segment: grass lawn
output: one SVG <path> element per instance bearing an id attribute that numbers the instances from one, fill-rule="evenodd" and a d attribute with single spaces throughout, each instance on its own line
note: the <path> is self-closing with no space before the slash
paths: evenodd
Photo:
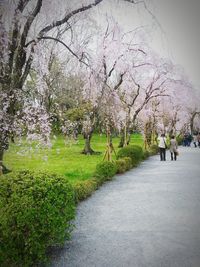
<path id="1" fill-rule="evenodd" d="M 46 170 L 57 173 L 62 174 L 69 178 L 71 182 L 78 180 L 85 180 L 92 177 L 95 169 L 96 164 L 102 160 L 105 152 L 106 146 L 106 136 L 104 135 L 95 134 L 92 138 L 91 143 L 92 148 L 97 151 L 102 153 L 98 155 L 84 155 L 80 153 L 84 146 L 84 141 L 81 135 L 76 143 L 70 143 L 66 144 L 65 139 L 61 136 L 57 136 L 56 139 L 52 139 L 52 144 L 53 144 L 51 149 L 38 149 L 37 151 L 33 150 L 32 152 L 27 150 L 25 143 L 24 145 L 11 144 L 9 150 L 5 154 L 4 161 L 7 167 L 13 170 L 27 169 L 32 170 Z M 138 134 L 131 135 L 131 144 L 143 145 L 142 137 Z M 113 140 L 113 144 L 116 151 L 118 151 L 119 137 L 115 137 Z M 114 153 L 112 158 L 115 159 Z M 23 152 L 25 149 L 27 152 Z"/>

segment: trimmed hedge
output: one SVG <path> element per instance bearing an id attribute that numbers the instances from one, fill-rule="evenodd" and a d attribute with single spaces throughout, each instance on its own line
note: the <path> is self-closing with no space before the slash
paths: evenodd
<path id="1" fill-rule="evenodd" d="M 97 181 L 94 179 L 92 180 L 78 181 L 73 184 L 73 186 L 75 193 L 75 197 L 76 203 L 77 203 L 85 199 L 90 196 L 93 192 L 94 191 L 96 190 L 98 186 L 97 185 Z"/>
<path id="2" fill-rule="evenodd" d="M 123 160 L 125 160 L 126 164 L 126 171 L 130 170 L 132 167 L 132 161 L 130 157 L 124 157 Z"/>
<path id="3" fill-rule="evenodd" d="M 98 186 L 102 184 L 104 181 L 111 180 L 114 175 L 115 175 L 117 171 L 117 167 L 115 163 L 114 162 L 104 161 L 96 165 L 95 177 L 98 183 Z"/>
<path id="4" fill-rule="evenodd" d="M 151 155 L 155 155 L 158 154 L 159 150 L 159 149 L 158 145 L 154 144 L 152 146 L 151 144 L 149 151 Z"/>
<path id="5" fill-rule="evenodd" d="M 43 264 L 47 261 L 46 252 L 48 248 L 54 245 L 58 245 L 63 244 L 66 239 L 68 239 L 73 228 L 71 221 L 75 216 L 74 190 L 65 177 L 56 174 L 52 174 L 41 172 L 20 171 L 19 172 L 1 176 L 0 183 L 0 266 L 35 266 L 39 262 Z"/>
<path id="6" fill-rule="evenodd" d="M 148 150 L 144 150 L 146 151 L 143 151 L 143 158 L 144 160 L 148 158 L 150 156 L 150 152 Z"/>
<path id="7" fill-rule="evenodd" d="M 117 173 L 119 174 L 124 173 L 127 169 L 127 162 L 123 159 L 119 159 L 115 161 L 117 169 Z"/>
<path id="8" fill-rule="evenodd" d="M 132 145 L 134 146 L 128 146 L 123 148 L 118 151 L 117 155 L 117 159 L 123 158 L 126 157 L 130 157 L 132 162 L 132 166 L 136 166 L 142 159 L 143 155 L 143 151 L 141 147 L 136 145 Z"/>
<path id="9" fill-rule="evenodd" d="M 47 261 L 46 250 L 55 245 L 62 245 L 66 239 L 70 239 L 70 234 L 73 228 L 72 220 L 75 218 L 75 203 L 85 199 L 91 195 L 104 181 L 111 180 L 116 173 L 122 173 L 130 169 L 148 156 L 148 151 L 143 151 L 141 146 L 134 146 L 128 146 L 119 150 L 117 154 L 117 158 L 116 162 L 112 162 L 104 161 L 96 165 L 95 178 L 91 180 L 79 181 L 75 182 L 72 186 L 65 177 L 59 175 L 46 172 L 31 172 L 26 170 L 1 176 L 0 185 L 0 266 L 5 267 L 9 266 L 12 267 L 44 266 Z"/>

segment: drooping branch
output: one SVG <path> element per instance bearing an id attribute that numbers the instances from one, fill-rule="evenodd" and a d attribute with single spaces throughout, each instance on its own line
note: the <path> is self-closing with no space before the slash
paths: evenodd
<path id="1" fill-rule="evenodd" d="M 59 20 L 56 21 L 48 25 L 39 32 L 38 37 L 42 37 L 48 32 L 54 28 L 62 25 L 67 22 L 68 22 L 69 19 L 73 16 L 77 14 L 87 10 L 97 5 L 104 0 L 95 0 L 95 2 L 85 6 L 83 6 L 80 8 L 74 10 L 67 14 L 63 19 Z"/>
<path id="2" fill-rule="evenodd" d="M 62 41 L 54 37 L 48 36 L 45 36 L 37 38 L 38 41 L 43 39 L 46 40 L 52 40 L 57 42 L 61 44 L 66 47 L 68 51 L 75 57 L 79 60 L 79 62 L 83 63 L 84 64 L 88 67 L 89 67 L 89 64 L 84 61 L 83 62 L 83 57 L 80 58 L 69 46 Z M 28 47 L 30 44 L 35 43 L 36 40 L 32 40 L 26 44 L 25 47 Z"/>
<path id="3" fill-rule="evenodd" d="M 159 93 L 154 95 L 153 95 L 148 98 L 148 101 L 145 101 L 148 103 L 151 99 L 159 97 L 169 97 L 170 95 L 169 94 Z"/>
<path id="4" fill-rule="evenodd" d="M 160 23 L 156 17 L 153 13 L 148 7 L 145 1 L 143 0 L 137 0 L 139 1 L 135 0 L 125 0 L 123 1 L 128 2 L 134 4 L 142 4 L 148 13 L 149 13 L 153 20 L 155 20 L 155 21 L 163 33 L 164 33 L 164 31 Z"/>

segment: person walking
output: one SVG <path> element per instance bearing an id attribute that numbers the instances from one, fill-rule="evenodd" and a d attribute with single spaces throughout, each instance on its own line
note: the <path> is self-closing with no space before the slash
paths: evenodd
<path id="1" fill-rule="evenodd" d="M 161 134 L 160 138 L 159 136 L 158 138 L 159 144 L 158 144 L 160 155 L 160 160 L 162 161 L 166 161 L 166 150 L 167 146 L 166 143 L 166 139 L 165 134 Z"/>
<path id="2" fill-rule="evenodd" d="M 193 141 L 194 147 L 197 147 L 198 142 L 197 133 L 194 133 L 193 137 Z"/>
<path id="3" fill-rule="evenodd" d="M 200 131 L 197 136 L 198 147 L 200 148 Z"/>
<path id="4" fill-rule="evenodd" d="M 188 133 L 188 141 L 187 141 L 189 148 L 191 146 L 192 138 L 192 134 L 190 133 Z"/>
<path id="5" fill-rule="evenodd" d="M 170 146 L 169 150 L 170 149 L 171 158 L 172 162 L 174 159 L 176 162 L 177 158 L 177 153 L 178 145 L 174 135 L 172 135 L 170 141 Z"/>
<path id="6" fill-rule="evenodd" d="M 183 145 L 186 147 L 188 144 L 188 137 L 186 133 L 184 133 L 183 140 Z"/>

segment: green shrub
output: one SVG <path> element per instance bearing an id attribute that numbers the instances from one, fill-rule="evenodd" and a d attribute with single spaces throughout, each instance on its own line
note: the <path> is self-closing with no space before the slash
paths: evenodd
<path id="1" fill-rule="evenodd" d="M 132 161 L 130 157 L 124 157 L 123 160 L 125 160 L 126 164 L 126 171 L 131 169 L 132 167 Z"/>
<path id="2" fill-rule="evenodd" d="M 118 151 L 117 155 L 117 159 L 126 157 L 130 157 L 132 162 L 133 167 L 134 166 L 138 164 L 142 159 L 143 155 L 143 151 L 141 147 L 136 145 L 132 145 L 134 146 L 128 146 L 123 148 Z"/>
<path id="3" fill-rule="evenodd" d="M 53 245 L 63 244 L 65 239 L 69 238 L 73 226 L 71 222 L 75 215 L 74 192 L 72 187 L 66 179 L 66 178 L 56 174 L 52 174 L 45 172 L 39 172 L 21 171 L 19 172 L 1 176 L 0 183 L 0 266 L 36 266 L 36 262 L 45 263 L 47 259 L 46 254 L 47 249 Z"/>
<path id="4" fill-rule="evenodd" d="M 118 174 L 123 173 L 127 170 L 127 164 L 125 160 L 123 159 L 119 159 L 115 161 L 117 168 L 117 173 L 120 173 Z"/>
<path id="5" fill-rule="evenodd" d="M 75 190 L 75 195 L 76 203 L 78 203 L 80 201 L 85 199 L 91 195 L 97 188 L 97 181 L 94 179 L 92 180 L 78 181 L 73 184 L 74 192 Z"/>
<path id="6" fill-rule="evenodd" d="M 146 149 L 143 153 L 143 159 L 147 159 L 150 155 L 150 152 L 147 150 Z"/>
<path id="7" fill-rule="evenodd" d="M 152 146 L 151 144 L 149 151 L 151 155 L 155 155 L 158 154 L 159 150 L 159 149 L 158 145 L 154 144 Z"/>
<path id="8" fill-rule="evenodd" d="M 183 143 L 183 136 L 182 135 L 178 135 L 176 138 L 176 140 L 178 144 L 178 145 L 182 145 Z"/>
<path id="9" fill-rule="evenodd" d="M 98 182 L 98 185 L 102 184 L 103 182 L 107 180 L 111 180 L 112 177 L 116 174 L 117 170 L 116 164 L 114 162 L 104 161 L 96 165 L 96 167 L 95 176 Z"/>

